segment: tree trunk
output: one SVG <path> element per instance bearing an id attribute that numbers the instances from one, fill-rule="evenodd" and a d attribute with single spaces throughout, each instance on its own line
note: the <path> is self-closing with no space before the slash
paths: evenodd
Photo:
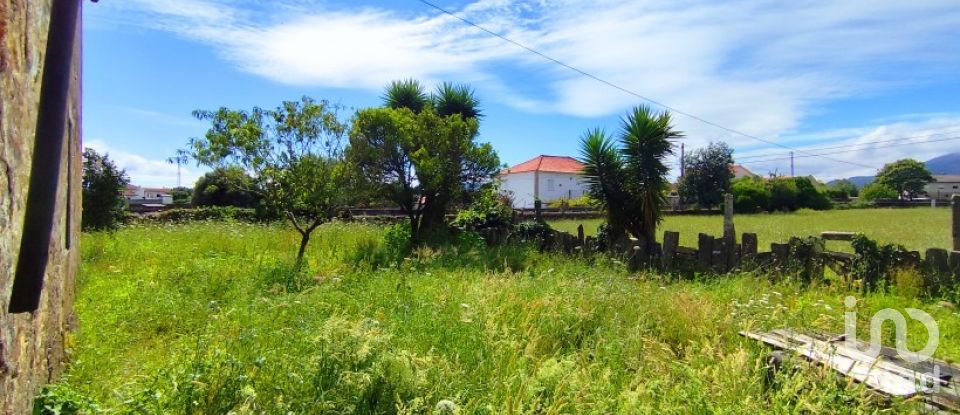
<path id="1" fill-rule="evenodd" d="M 301 239 L 299 248 L 295 264 L 295 269 L 300 270 L 301 268 L 306 249 L 308 245 L 312 231 L 305 231 L 301 233 Z"/>

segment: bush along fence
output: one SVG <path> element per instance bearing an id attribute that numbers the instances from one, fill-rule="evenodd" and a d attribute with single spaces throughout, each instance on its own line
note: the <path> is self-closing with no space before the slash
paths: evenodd
<path id="1" fill-rule="evenodd" d="M 862 235 L 850 232 L 828 231 L 818 236 L 794 237 L 784 243 L 771 243 L 769 251 L 760 252 L 756 233 L 743 233 L 738 243 L 733 217 L 733 199 L 731 195 L 725 195 L 723 236 L 717 237 L 703 233 L 699 234 L 697 248 L 679 246 L 680 233 L 665 230 L 662 243 L 658 243 L 653 256 L 646 256 L 636 240 L 605 242 L 601 231 L 600 237 L 585 236 L 582 224 L 576 235 L 551 229 L 542 221 L 522 223 L 513 229 L 490 228 L 479 231 L 488 244 L 496 245 L 518 240 L 533 241 L 541 251 L 552 251 L 570 255 L 606 253 L 622 259 L 632 271 L 647 268 L 671 272 L 722 272 L 758 270 L 777 276 L 790 275 L 804 282 L 823 279 L 825 267 L 832 269 L 851 288 L 866 290 L 878 289 L 893 282 L 896 272 L 914 269 L 923 279 L 923 286 L 928 293 L 935 295 L 960 287 L 960 195 L 953 196 L 952 221 L 953 250 L 930 248 L 924 252 L 910 251 L 899 245 L 880 245 Z M 826 249 L 827 240 L 850 242 L 855 253 L 834 252 Z"/>

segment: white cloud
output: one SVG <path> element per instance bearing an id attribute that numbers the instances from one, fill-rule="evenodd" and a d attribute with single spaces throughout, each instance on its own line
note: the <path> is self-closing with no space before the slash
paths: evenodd
<path id="1" fill-rule="evenodd" d="M 860 131 L 835 131 L 805 136 L 790 135 L 801 128 L 803 121 L 829 100 L 929 82 L 960 66 L 960 43 L 954 40 L 960 17 L 955 0 L 922 0 L 898 2 L 812 0 L 799 2 L 607 0 L 589 1 L 477 0 L 460 9 L 460 15 L 594 75 L 703 118 L 752 135 L 799 145 L 828 138 L 853 140 Z M 214 46 L 222 56 L 242 70 L 279 82 L 296 85 L 358 88 L 378 93 L 390 80 L 412 77 L 425 81 L 450 80 L 472 82 L 485 100 L 507 104 L 523 111 L 591 117 L 621 113 L 641 100 L 554 64 L 427 7 L 396 11 L 347 5 L 338 8 L 313 0 L 285 0 L 266 3 L 236 0 L 133 0 L 97 4 L 95 17 L 166 31 Z M 759 143 L 677 114 L 677 126 L 689 134 L 688 149 L 721 138 L 740 150 Z M 801 165 L 829 175 L 859 168 L 815 158 Z M 942 153 L 951 147 L 933 145 L 886 149 L 884 154 L 907 152 L 921 158 L 928 147 Z M 891 122 L 887 129 L 906 134 L 922 128 L 929 118 L 908 123 Z M 540 94 L 523 93 L 527 83 L 538 83 Z M 843 156 L 866 157 L 877 163 L 875 152 Z M 512 79 L 513 73 L 530 74 L 525 80 Z"/>
<path id="2" fill-rule="evenodd" d="M 132 184 L 151 187 L 174 187 L 177 183 L 177 164 L 171 164 L 164 160 L 157 160 L 149 159 L 132 152 L 120 150 L 112 147 L 103 140 L 99 139 L 84 140 L 84 147 L 92 148 L 101 154 L 107 154 L 119 168 L 124 169 L 129 176 Z M 205 171 L 190 165 L 180 167 L 181 179 L 181 185 L 191 188 L 196 181 Z"/>

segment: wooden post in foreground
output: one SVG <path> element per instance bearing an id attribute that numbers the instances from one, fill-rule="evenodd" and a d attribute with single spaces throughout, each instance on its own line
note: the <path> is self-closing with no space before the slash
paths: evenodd
<path id="1" fill-rule="evenodd" d="M 736 235 L 733 221 L 734 207 L 733 203 L 734 201 L 732 194 L 728 193 L 724 195 L 724 214 L 723 237 L 723 251 L 724 271 L 732 270 L 736 265 L 737 260 L 736 243 Z"/>
<path id="2" fill-rule="evenodd" d="M 954 194 L 952 197 L 952 226 L 953 248 L 954 251 L 960 251 L 960 194 Z"/>

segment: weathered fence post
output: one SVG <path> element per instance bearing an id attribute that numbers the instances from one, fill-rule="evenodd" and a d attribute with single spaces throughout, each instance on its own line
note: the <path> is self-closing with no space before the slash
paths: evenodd
<path id="1" fill-rule="evenodd" d="M 712 262 L 713 254 L 714 237 L 703 233 L 698 234 L 698 256 L 699 264 L 704 270 L 709 269 Z"/>
<path id="2" fill-rule="evenodd" d="M 950 253 L 949 263 L 954 277 L 954 284 L 960 285 L 960 251 L 954 251 Z"/>
<path id="3" fill-rule="evenodd" d="M 927 269 L 932 273 L 936 275 L 942 275 L 947 273 L 949 268 L 948 261 L 948 254 L 946 250 L 938 248 L 931 248 L 926 250 L 925 260 Z"/>
<path id="4" fill-rule="evenodd" d="M 723 267 L 724 271 L 729 271 L 735 267 L 737 254 L 736 249 L 736 234 L 733 220 L 734 208 L 734 199 L 732 194 L 728 193 L 724 195 L 724 213 L 723 236 Z"/>
<path id="5" fill-rule="evenodd" d="M 577 241 L 578 245 L 583 246 L 585 241 L 585 237 L 583 225 L 579 224 L 577 230 Z"/>
<path id="6" fill-rule="evenodd" d="M 954 251 L 960 251 L 960 194 L 954 194 L 952 197 L 952 226 L 953 248 Z"/>
<path id="7" fill-rule="evenodd" d="M 758 251 L 758 241 L 756 233 L 744 233 L 742 236 L 742 256 L 746 259 L 755 257 Z"/>
<path id="8" fill-rule="evenodd" d="M 673 266 L 674 258 L 676 254 L 679 243 L 679 232 L 665 231 L 663 240 L 662 265 L 665 270 L 670 270 Z"/>
<path id="9" fill-rule="evenodd" d="M 535 221 L 539 223 L 543 223 L 542 210 L 542 204 L 541 200 L 537 199 L 534 202 L 535 217 Z"/>

